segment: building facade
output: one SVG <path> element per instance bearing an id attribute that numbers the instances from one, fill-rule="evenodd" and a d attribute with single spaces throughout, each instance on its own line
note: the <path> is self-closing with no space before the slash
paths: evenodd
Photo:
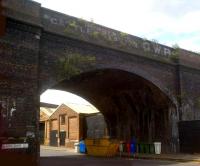
<path id="1" fill-rule="evenodd" d="M 40 118 L 40 130 L 41 135 L 40 133 L 41 137 L 43 132 L 44 137 L 39 140 L 45 144 L 43 145 L 58 146 L 64 146 L 69 148 L 73 148 L 74 147 L 74 143 L 78 142 L 82 139 L 86 138 L 87 131 L 86 126 L 85 116 L 97 112 L 97 110 L 93 107 L 89 105 L 82 105 L 69 103 L 67 104 L 62 104 L 55 109 L 53 113 L 49 116 L 45 114 L 43 109 L 41 109 Z M 41 124 L 42 124 L 43 122 L 43 128 Z"/>

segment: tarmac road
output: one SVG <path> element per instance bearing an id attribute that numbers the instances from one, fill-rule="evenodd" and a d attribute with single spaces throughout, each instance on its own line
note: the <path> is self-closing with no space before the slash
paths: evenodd
<path id="1" fill-rule="evenodd" d="M 173 166 L 199 166 L 200 164 L 198 163 L 191 162 L 185 163 L 179 163 L 168 161 L 149 160 L 142 160 L 134 159 L 132 160 L 115 158 L 111 159 L 103 158 L 97 158 L 81 156 L 71 156 L 69 157 L 42 157 L 40 161 L 40 166 L 168 166 L 166 165 Z"/>
<path id="2" fill-rule="evenodd" d="M 141 160 L 137 159 L 119 158 L 120 157 L 114 158 L 99 158 L 82 155 L 75 153 L 72 151 L 67 151 L 64 149 L 60 149 L 58 150 L 53 148 L 49 149 L 46 149 L 42 148 L 41 151 L 40 166 L 200 166 L 200 163 L 190 162 L 183 162 L 185 163 L 169 161 L 153 160 Z"/>

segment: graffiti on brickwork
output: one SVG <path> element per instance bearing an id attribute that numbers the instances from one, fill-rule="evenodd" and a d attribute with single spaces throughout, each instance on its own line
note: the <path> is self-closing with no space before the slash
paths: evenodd
<path id="1" fill-rule="evenodd" d="M 5 133 L 6 133 L 7 129 L 11 127 L 12 127 L 12 122 L 14 119 L 16 115 L 16 99 L 11 97 L 0 97 L 0 132 L 1 130 L 0 135 L 1 135 Z"/>
<path id="2" fill-rule="evenodd" d="M 14 63 L 8 62 L 2 62 L 1 60 L 0 65 L 3 65 L 13 70 L 20 70 L 25 71 L 36 70 L 37 68 L 37 66 L 32 64 L 28 65 L 27 63 L 27 65 Z"/>

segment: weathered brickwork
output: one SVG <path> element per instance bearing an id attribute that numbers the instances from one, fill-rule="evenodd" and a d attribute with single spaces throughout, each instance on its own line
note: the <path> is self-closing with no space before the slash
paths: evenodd
<path id="1" fill-rule="evenodd" d="M 76 112 L 70 108 L 63 104 L 56 109 L 56 110 L 45 122 L 47 126 L 47 130 L 44 142 L 46 146 L 47 145 L 51 145 L 50 135 L 53 130 L 56 131 L 57 135 L 56 140 L 56 145 L 59 146 L 65 146 L 69 148 L 74 148 L 74 143 L 80 141 L 84 137 L 83 133 L 87 131 L 83 131 L 85 126 L 84 121 L 84 114 L 80 114 Z M 65 139 L 63 143 L 60 143 L 62 138 L 60 137 L 60 133 L 63 132 L 67 135 L 65 135 Z M 65 118 L 65 122 L 63 125 L 61 121 L 61 116 L 64 116 Z"/>
<path id="2" fill-rule="evenodd" d="M 5 35 L 0 38 L 0 58 L 1 56 L 0 67 L 1 82 L 0 85 L 0 100 L 3 112 L 3 127 L 1 130 L 1 137 L 12 137 L 17 140 L 18 139 L 27 138 L 28 142 L 28 136 L 31 144 L 35 146 L 31 147 L 30 145 L 28 150 L 31 155 L 34 162 L 31 164 L 35 165 L 37 161 L 39 149 L 37 143 L 38 145 L 38 127 L 36 122 L 38 121 L 39 100 L 38 77 L 38 69 L 39 40 L 35 37 L 40 33 L 41 29 L 40 28 L 27 25 L 17 21 L 7 18 L 6 23 L 6 30 Z"/>
<path id="3" fill-rule="evenodd" d="M 188 68 L 186 67 L 182 67 L 180 72 L 181 74 L 181 85 L 182 97 L 181 95 L 182 101 L 182 110 L 181 108 L 182 114 L 182 120 L 200 120 L 200 102 L 199 98 L 200 90 L 200 74 L 199 70 L 195 69 Z"/>
<path id="4" fill-rule="evenodd" d="M 139 115 L 140 110 L 145 109 L 144 105 L 148 103 L 148 108 L 157 112 L 166 110 L 165 117 L 160 114 L 160 118 L 167 123 L 161 125 L 162 130 L 167 137 L 164 141 L 166 145 L 171 143 L 171 151 L 178 151 L 178 131 L 177 122 L 181 120 L 200 120 L 200 58 L 197 54 L 183 50 L 179 58 L 179 63 L 171 61 L 173 49 L 168 47 L 97 25 L 72 17 L 46 9 L 42 8 L 40 4 L 27 0 L 3 0 L 4 13 L 6 18 L 6 32 L 0 39 L 0 82 L 1 126 L 1 136 L 5 137 L 24 138 L 30 138 L 33 148 L 29 149 L 29 153 L 33 154 L 35 161 L 37 157 L 39 149 L 38 135 L 39 109 L 39 95 L 47 89 L 52 87 L 70 91 L 83 96 L 97 106 L 106 116 L 107 123 L 115 117 L 118 120 L 110 122 L 110 131 L 116 135 L 118 134 L 114 122 L 119 123 L 121 128 L 119 133 L 130 124 L 133 125 L 127 110 L 134 110 L 133 115 Z M 95 60 L 90 63 L 76 63 L 75 75 L 63 75 L 63 70 L 59 67 L 59 62 L 70 58 L 76 56 L 83 60 L 86 57 Z M 123 126 L 120 122 L 120 110 L 124 110 L 125 120 L 127 116 L 127 126 Z M 151 130 L 155 129 L 156 122 L 152 124 Z M 152 131 L 155 135 L 159 135 L 157 131 Z M 130 99 L 135 105 L 131 104 Z M 105 107 L 110 103 L 109 107 Z M 169 115 L 169 119 L 165 118 Z M 148 132 L 144 130 L 143 133 Z"/>

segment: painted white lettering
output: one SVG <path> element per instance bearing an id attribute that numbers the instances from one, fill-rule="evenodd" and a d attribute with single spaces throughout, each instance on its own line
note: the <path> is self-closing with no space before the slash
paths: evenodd
<path id="1" fill-rule="evenodd" d="M 60 25 L 64 26 L 65 24 L 65 20 L 63 19 L 59 19 L 59 25 Z"/>
<path id="2" fill-rule="evenodd" d="M 150 43 L 148 42 L 143 42 L 143 47 L 144 51 L 150 51 L 151 50 L 150 45 Z"/>
<path id="3" fill-rule="evenodd" d="M 82 33 L 83 32 L 83 28 L 81 27 L 79 27 L 80 32 Z"/>
<path id="4" fill-rule="evenodd" d="M 91 25 L 90 24 L 86 24 L 86 33 L 90 34 L 91 33 L 93 32 L 93 29 Z"/>
<path id="5" fill-rule="evenodd" d="M 138 48 L 138 43 L 135 41 L 133 40 L 129 40 L 131 41 L 128 41 L 132 47 L 137 48 Z"/>
<path id="6" fill-rule="evenodd" d="M 160 54 L 161 53 L 161 49 L 162 47 L 158 44 L 153 44 L 154 51 L 156 54 Z"/>
<path id="7" fill-rule="evenodd" d="M 112 41 L 112 36 L 110 34 L 107 36 L 109 41 Z"/>
<path id="8" fill-rule="evenodd" d="M 50 18 L 46 13 L 43 17 L 46 19 L 49 19 Z"/>
<path id="9" fill-rule="evenodd" d="M 113 41 L 118 41 L 117 34 L 114 32 L 112 32 L 111 35 Z"/>
<path id="10" fill-rule="evenodd" d="M 169 56 L 171 55 L 171 50 L 168 48 L 164 48 L 164 55 L 168 57 Z"/>
<path id="11" fill-rule="evenodd" d="M 102 29 L 103 30 L 99 33 L 101 33 L 103 37 L 107 37 L 108 36 L 108 32 Z"/>
<path id="12" fill-rule="evenodd" d="M 93 29 L 98 32 L 101 32 L 103 29 L 100 27 L 94 26 Z"/>
<path id="13" fill-rule="evenodd" d="M 50 21 L 52 24 L 58 24 L 58 20 L 55 18 L 51 18 Z"/>

